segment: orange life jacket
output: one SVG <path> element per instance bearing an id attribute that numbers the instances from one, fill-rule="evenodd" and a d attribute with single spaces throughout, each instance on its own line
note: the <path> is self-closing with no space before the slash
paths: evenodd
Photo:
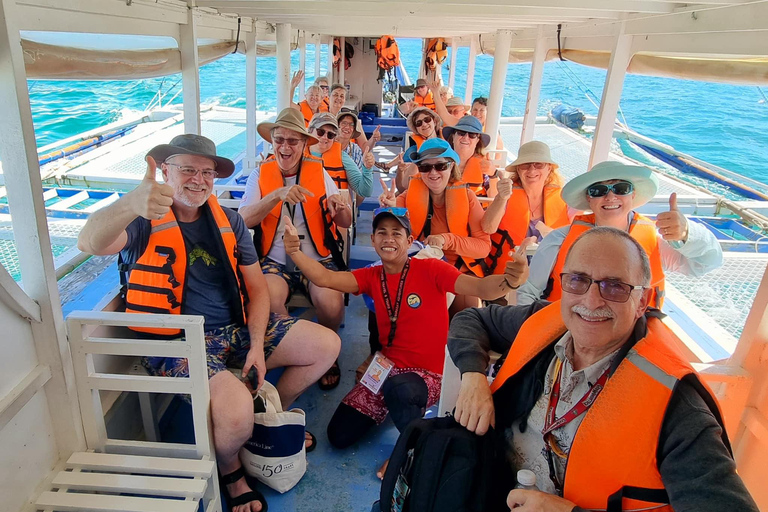
<path id="1" fill-rule="evenodd" d="M 425 65 L 426 69 L 435 70 L 437 64 L 442 64 L 445 60 L 447 56 L 447 50 L 448 46 L 443 38 L 432 38 L 427 41 L 426 49 Z"/>
<path id="2" fill-rule="evenodd" d="M 393 36 L 385 35 L 378 40 L 375 45 L 375 52 L 377 59 L 377 66 L 382 70 L 386 71 L 400 65 L 400 56 L 398 46 Z"/>
<path id="3" fill-rule="evenodd" d="M 507 262 L 511 259 L 507 254 L 512 250 L 526 237 L 530 221 L 530 211 L 526 193 L 522 187 L 514 187 L 497 232 L 491 235 L 491 251 L 485 261 L 488 274 L 503 274 Z M 543 193 L 543 202 L 544 224 L 551 228 L 556 229 L 569 224 L 567 204 L 562 200 L 560 194 L 561 188 L 556 186 L 545 186 Z"/>
<path id="4" fill-rule="evenodd" d="M 423 97 L 415 94 L 413 100 L 419 107 L 425 107 L 430 109 L 434 111 L 436 110 L 436 104 L 435 106 L 433 95 L 431 91 L 428 91 L 426 96 Z"/>
<path id="5" fill-rule="evenodd" d="M 318 111 L 321 112 L 326 112 L 330 111 L 330 106 L 329 97 L 324 97 L 319 107 Z"/>
<path id="6" fill-rule="evenodd" d="M 418 134 L 414 133 L 413 132 L 410 136 L 411 140 L 412 139 L 416 146 L 417 150 L 420 149 L 421 144 L 428 139 Z M 441 138 L 442 136 L 442 132 L 441 130 L 437 130 L 435 136 L 431 138 L 433 138 L 438 137 L 436 138 Z"/>
<path id="7" fill-rule="evenodd" d="M 305 127 L 309 127 L 310 120 L 316 112 L 313 112 L 311 108 L 306 100 L 302 100 L 299 104 L 305 123 Z M 321 112 L 323 103 L 321 101 L 321 105 L 318 109 L 318 112 Z"/>
<path id="8" fill-rule="evenodd" d="M 659 439 L 669 402 L 678 383 L 684 378 L 698 380 L 697 389 L 723 429 L 722 437 L 726 447 L 730 449 L 720 410 L 714 395 L 676 347 L 681 341 L 659 319 L 648 315 L 646 335 L 629 350 L 581 421 L 568 453 L 563 492 L 564 498 L 587 510 L 607 510 L 608 499 L 628 487 L 642 488 L 662 497 L 658 502 L 623 498 L 621 510 L 648 510 L 672 512 L 659 471 L 657 458 Z M 491 388 L 501 402 L 507 390 L 504 385 L 533 359 L 560 339 L 566 332 L 559 302 L 555 302 L 531 316 L 521 327 Z M 659 502 L 667 505 L 658 508 Z"/>
<path id="9" fill-rule="evenodd" d="M 130 266 L 125 299 L 127 313 L 140 313 L 181 314 L 185 288 L 188 256 L 182 233 L 174 213 L 171 209 L 161 220 L 151 220 L 151 229 L 148 243 L 146 248 L 135 264 Z M 220 247 L 227 256 L 227 271 L 232 273 L 240 291 L 239 295 L 242 325 L 246 324 L 245 306 L 247 302 L 244 285 L 238 270 L 237 249 L 237 240 L 227 217 L 214 195 L 210 195 L 204 207 L 209 210 L 219 231 Z M 181 335 L 182 330 L 148 327 L 131 327 L 136 331 L 169 336 Z"/>
<path id="10" fill-rule="evenodd" d="M 649 257 L 651 269 L 651 283 L 652 293 L 649 305 L 660 310 L 663 304 L 665 281 L 665 276 L 662 264 L 655 224 L 645 216 L 634 212 L 630 227 L 629 233 L 645 250 Z M 545 299 L 550 301 L 559 300 L 562 295 L 562 290 L 559 277 L 563 270 L 566 256 L 570 247 L 581 234 L 595 226 L 595 219 L 594 214 L 585 214 L 574 217 L 569 231 L 559 251 L 557 259 L 550 276 L 550 281 L 548 286 L 551 290 Z"/>
<path id="11" fill-rule="evenodd" d="M 409 185 L 406 197 L 406 207 L 409 213 L 414 238 L 421 241 L 425 240 L 427 236 L 441 234 L 431 232 L 432 205 L 428 188 L 421 178 L 417 176 L 410 179 Z M 449 232 L 458 236 L 467 237 L 471 235 L 469 224 L 470 207 L 469 202 L 469 191 L 464 182 L 449 182 L 445 192 L 445 200 L 447 220 L 449 228 Z M 468 267 L 474 273 L 480 277 L 484 276 L 479 268 Z M 458 261 L 464 262 L 463 258 L 459 256 Z"/>
<path id="12" fill-rule="evenodd" d="M 485 159 L 485 156 L 475 154 L 468 159 L 464 168 L 461 180 L 467 184 L 468 188 L 474 192 L 476 196 L 481 197 L 487 196 L 487 192 L 483 186 L 484 178 L 482 163 Z"/>
<path id="13" fill-rule="evenodd" d="M 347 189 L 349 188 L 346 171 L 343 165 L 342 154 L 342 148 L 340 143 L 334 142 L 327 152 L 321 154 L 324 169 L 326 170 L 338 187 L 340 189 Z M 307 148 L 307 152 L 309 153 L 309 148 Z"/>
<path id="14" fill-rule="evenodd" d="M 337 265 L 343 264 L 339 259 L 343 243 L 341 236 L 331 218 L 327 208 L 325 187 L 322 161 L 314 157 L 304 155 L 297 176 L 296 183 L 308 189 L 313 193 L 314 197 L 305 196 L 306 202 L 300 203 L 300 208 L 314 248 L 323 259 L 332 256 Z M 261 256 L 266 256 L 271 248 L 276 236 L 283 209 L 283 201 L 277 203 L 261 222 L 260 242 L 257 246 Z M 274 157 L 273 155 L 261 164 L 260 168 L 259 183 L 262 197 L 279 188 L 284 186 L 283 175 Z"/>

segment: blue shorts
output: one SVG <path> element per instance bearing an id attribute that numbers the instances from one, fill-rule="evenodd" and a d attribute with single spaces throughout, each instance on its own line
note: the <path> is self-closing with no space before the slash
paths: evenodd
<path id="1" fill-rule="evenodd" d="M 230 367 L 242 368 L 245 363 L 245 359 L 250 348 L 250 337 L 247 327 L 234 324 L 206 332 L 205 336 L 208 373 L 209 378 Z M 271 354 L 290 329 L 299 319 L 271 312 L 264 338 L 264 346 L 265 360 L 269 358 Z M 144 357 L 141 362 L 151 375 L 161 376 L 180 377 L 189 375 L 187 358 Z"/>
<path id="2" fill-rule="evenodd" d="M 288 302 L 294 293 L 300 292 L 311 300 L 308 290 L 309 280 L 299 271 L 289 272 L 284 265 L 280 264 L 269 258 L 263 258 L 260 262 L 262 273 L 266 275 L 276 275 L 282 278 L 288 284 L 289 292 L 286 302 Z M 332 258 L 318 261 L 326 268 L 335 271 L 339 270 Z"/>

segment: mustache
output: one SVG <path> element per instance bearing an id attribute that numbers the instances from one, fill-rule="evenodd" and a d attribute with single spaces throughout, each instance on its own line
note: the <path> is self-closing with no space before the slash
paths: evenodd
<path id="1" fill-rule="evenodd" d="M 592 310 L 582 305 L 574 305 L 571 309 L 572 312 L 577 314 L 585 318 L 595 319 L 614 318 L 614 314 L 609 308 L 605 307 L 600 307 L 594 310 Z"/>

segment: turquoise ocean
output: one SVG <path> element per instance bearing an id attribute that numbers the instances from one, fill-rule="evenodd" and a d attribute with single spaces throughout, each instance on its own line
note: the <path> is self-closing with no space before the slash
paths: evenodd
<path id="1" fill-rule="evenodd" d="M 634 130 L 711 163 L 768 184 L 768 104 L 758 87 L 653 77 L 627 74 L 620 109 L 628 126 Z M 28 85 L 38 145 L 42 146 L 119 119 L 126 114 L 144 110 L 160 88 L 170 91 L 168 98 L 180 90 L 180 74 L 162 78 L 127 81 L 54 81 L 30 80 Z M 567 62 L 545 63 L 539 115 L 544 115 L 555 105 L 562 103 L 579 108 L 589 115 L 596 115 L 599 102 L 606 71 Z M 200 68 L 201 98 L 204 103 L 245 108 L 245 57 L 235 53 Z M 503 116 L 523 116 L 531 64 L 510 64 L 508 70 L 503 105 Z M 257 60 L 257 104 L 259 110 L 274 110 L 276 102 L 276 58 L 264 57 Z M 488 95 L 493 61 L 492 56 L 477 56 L 473 90 L 474 96 Z M 418 75 L 421 41 L 412 39 L 399 39 L 401 58 L 412 80 Z M 455 96 L 463 97 L 466 82 L 468 49 L 459 47 L 457 55 Z M 307 51 L 307 83 L 314 79 L 314 45 L 309 45 Z M 321 46 L 321 74 L 326 74 L 327 46 Z M 292 71 L 298 70 L 299 54 L 292 52 Z M 444 80 L 448 80 L 448 70 L 444 67 Z M 173 103 L 182 102 L 180 94 Z"/>

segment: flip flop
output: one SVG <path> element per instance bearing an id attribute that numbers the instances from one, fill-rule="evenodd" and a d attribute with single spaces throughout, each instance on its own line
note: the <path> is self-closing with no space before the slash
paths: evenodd
<path id="1" fill-rule="evenodd" d="M 261 512 L 268 512 L 268 505 L 264 495 L 253 487 L 253 484 L 247 477 L 242 466 L 231 473 L 221 476 L 220 480 L 226 501 L 229 509 L 255 501 L 258 501 L 262 506 Z M 244 477 L 252 490 L 236 497 L 230 496 L 226 486 L 234 483 Z"/>
<path id="2" fill-rule="evenodd" d="M 308 453 L 314 451 L 317 446 L 317 440 L 315 436 L 310 432 L 309 431 L 305 431 L 305 433 L 309 435 L 311 442 L 311 444 L 307 447 L 305 447 L 305 452 Z M 305 442 L 306 444 L 306 440 L 305 438 Z"/>
<path id="3" fill-rule="evenodd" d="M 334 363 L 318 382 L 319 389 L 326 391 L 336 388 L 339 384 L 341 375 L 338 361 L 337 359 Z M 324 384 L 321 382 L 324 377 L 336 377 L 335 381 L 329 384 Z"/>

